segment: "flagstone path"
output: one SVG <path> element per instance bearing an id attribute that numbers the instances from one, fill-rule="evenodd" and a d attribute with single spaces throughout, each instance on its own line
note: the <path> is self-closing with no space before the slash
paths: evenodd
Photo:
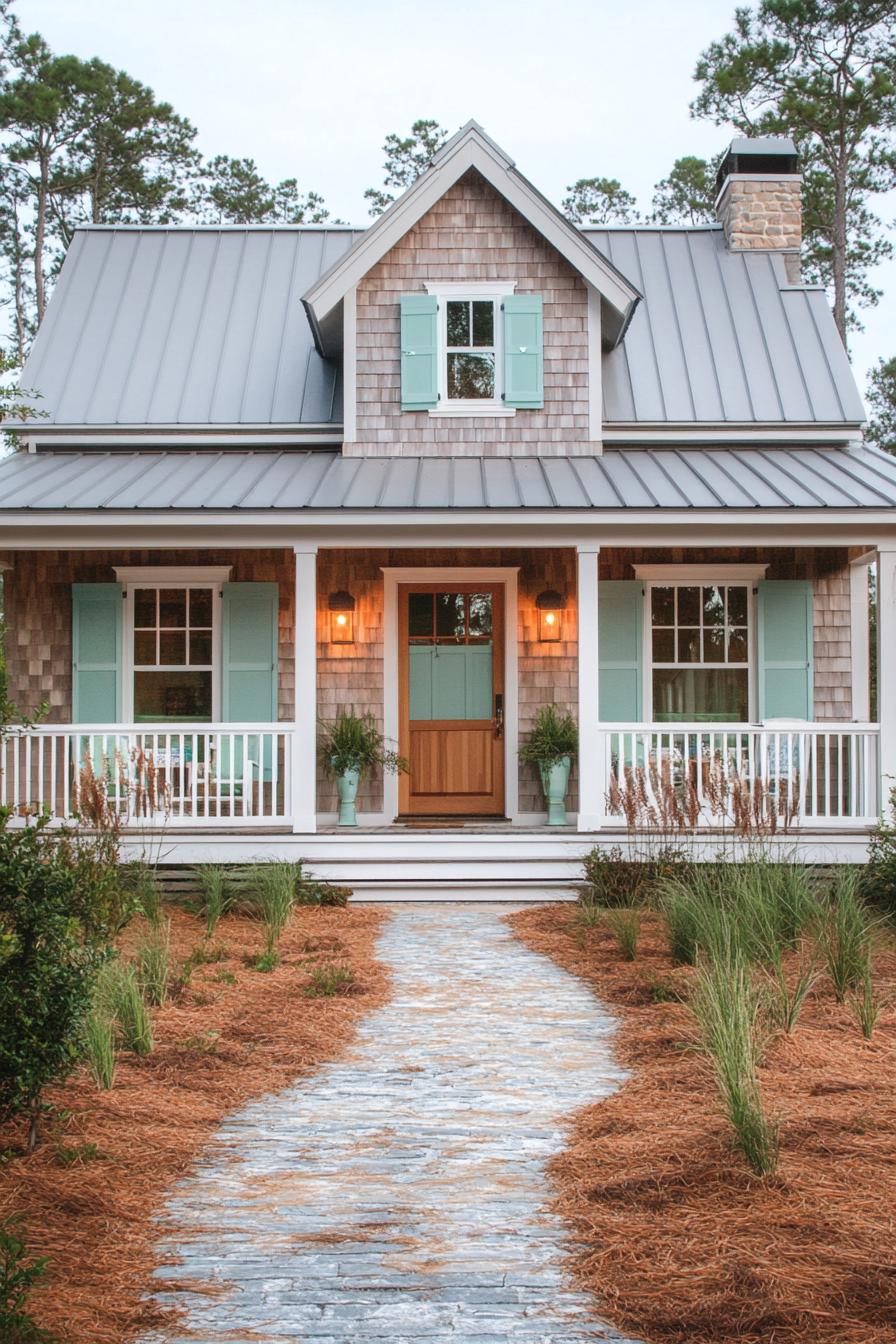
<path id="1" fill-rule="evenodd" d="M 350 1054 L 283 1092 L 249 1105 L 226 1120 L 195 1172 L 177 1185 L 165 1210 L 163 1252 L 169 1260 L 157 1298 L 181 1307 L 184 1322 L 171 1333 L 146 1337 L 144 1344 L 237 1344 L 245 1341 L 380 1344 L 515 1344 L 578 1344 L 623 1338 L 599 1322 L 599 1309 L 590 1296 L 572 1288 L 563 1264 L 570 1245 L 561 1222 L 547 1210 L 545 1165 L 564 1143 L 564 1118 L 583 1103 L 612 1093 L 624 1076 L 611 1057 L 612 1021 L 581 982 L 515 940 L 501 917 L 508 907 L 465 905 L 396 905 L 379 939 L 378 954 L 393 968 L 394 996 L 363 1023 Z"/>

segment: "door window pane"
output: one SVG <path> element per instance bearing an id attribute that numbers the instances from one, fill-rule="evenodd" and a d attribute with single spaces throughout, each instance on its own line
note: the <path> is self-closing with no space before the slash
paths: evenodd
<path id="1" fill-rule="evenodd" d="M 411 638 L 419 637 L 431 638 L 433 634 L 433 595 L 429 593 L 411 593 L 408 597 L 408 633 Z"/>
<path id="2" fill-rule="evenodd" d="M 469 599 L 469 633 L 472 638 L 483 638 L 492 635 L 492 593 L 484 594 L 470 594 Z"/>
<path id="3" fill-rule="evenodd" d="M 466 633 L 464 594 L 439 593 L 436 597 L 436 635 L 440 637 L 452 637 L 456 639 L 462 639 Z"/>

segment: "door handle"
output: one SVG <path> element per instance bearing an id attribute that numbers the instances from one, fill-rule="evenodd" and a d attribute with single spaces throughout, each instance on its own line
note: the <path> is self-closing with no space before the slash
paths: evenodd
<path id="1" fill-rule="evenodd" d="M 495 737 L 499 738 L 503 736 L 504 716 L 504 711 L 503 694 L 495 693 L 494 733 Z"/>

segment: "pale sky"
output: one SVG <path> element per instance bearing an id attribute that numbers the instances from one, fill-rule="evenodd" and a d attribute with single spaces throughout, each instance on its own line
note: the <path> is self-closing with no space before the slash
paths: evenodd
<path id="1" fill-rule="evenodd" d="M 19 0 L 15 8 L 26 31 L 39 30 L 56 52 L 100 57 L 146 83 L 198 127 L 201 151 L 253 157 L 270 180 L 296 176 L 301 189 L 321 192 L 334 216 L 362 225 L 369 222 L 362 190 L 382 184 L 382 143 L 388 131 L 406 132 L 417 117 L 432 117 L 452 132 L 472 117 L 514 158 L 519 168 L 547 196 L 559 204 L 569 183 L 580 177 L 615 176 L 648 208 L 654 184 L 665 176 L 676 158 L 691 152 L 707 157 L 725 145 L 731 130 L 691 120 L 687 108 L 697 89 L 691 76 L 699 51 L 730 28 L 736 0 L 590 0 L 453 0 L 449 5 L 416 0 L 135 0 Z M 865 317 L 866 331 L 852 338 L 852 352 L 862 386 L 865 371 L 878 357 L 896 355 L 896 266 L 882 267 L 877 280 L 886 297 Z M 891 224 L 896 214 L 895 192 L 880 211 Z"/>

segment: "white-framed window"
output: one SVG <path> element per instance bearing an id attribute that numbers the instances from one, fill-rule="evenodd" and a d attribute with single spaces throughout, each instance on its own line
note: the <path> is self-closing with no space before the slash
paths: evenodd
<path id="1" fill-rule="evenodd" d="M 430 415 L 514 415 L 516 410 L 503 404 L 504 385 L 503 330 L 501 303 L 503 296 L 515 292 L 515 282 L 475 283 L 446 285 L 426 285 L 427 291 L 436 295 L 438 300 L 438 405 Z"/>
<path id="2" fill-rule="evenodd" d="M 755 702 L 756 624 L 755 583 L 765 573 L 765 566 L 737 567 L 686 567 L 647 566 L 636 568 L 637 577 L 645 579 L 644 700 L 647 720 L 656 723 L 752 722 Z"/>
<path id="3" fill-rule="evenodd" d="M 136 723 L 199 723 L 216 721 L 220 716 L 221 688 L 221 586 L 230 573 L 229 566 L 174 570 L 147 568 L 117 569 L 117 577 L 124 582 L 125 718 Z"/>

